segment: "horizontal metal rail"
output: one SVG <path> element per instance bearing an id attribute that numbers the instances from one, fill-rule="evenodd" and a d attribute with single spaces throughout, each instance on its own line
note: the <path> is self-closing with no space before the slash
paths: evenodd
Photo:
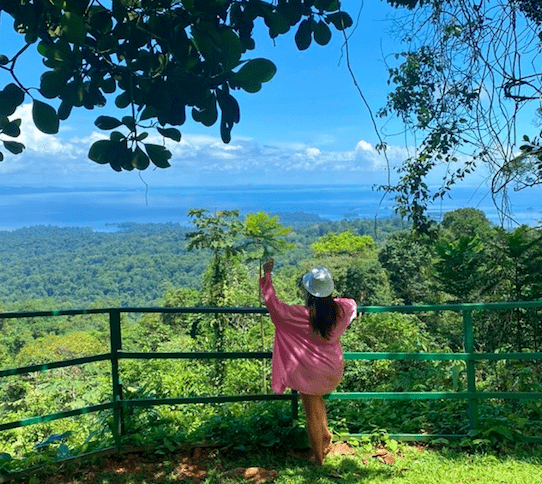
<path id="1" fill-rule="evenodd" d="M 268 314 L 267 308 L 179 307 L 174 308 L 152 307 L 127 307 L 123 308 L 109 308 L 0 313 L 1 319 L 71 316 L 95 314 L 109 314 L 111 349 L 109 353 L 8 369 L 0 370 L 0 378 L 106 361 L 111 363 L 111 380 L 113 399 L 109 402 L 0 424 L 0 431 L 112 409 L 114 418 L 113 433 L 116 449 L 120 451 L 124 410 L 133 407 L 147 407 L 160 405 L 213 404 L 230 402 L 271 401 L 276 400 L 291 401 L 293 418 L 297 419 L 298 396 L 296 392 L 284 395 L 260 394 L 177 397 L 171 398 L 137 399 L 130 400 L 123 398 L 119 372 L 119 361 L 125 359 L 147 360 L 152 359 L 268 359 L 272 357 L 272 352 L 172 352 L 154 353 L 122 351 L 121 314 L 131 313 L 194 314 L 206 315 L 213 314 Z M 509 400 L 542 400 L 542 392 L 476 392 L 475 362 L 487 360 L 521 360 L 542 361 L 542 353 L 474 353 L 474 339 L 472 321 L 472 311 L 496 311 L 518 309 L 542 309 L 542 301 L 525 302 L 450 304 L 411 306 L 358 306 L 358 313 L 408 313 L 450 311 L 463 312 L 465 353 L 435 353 L 345 352 L 345 360 L 365 361 L 378 360 L 413 361 L 464 361 L 466 365 L 467 391 L 453 392 L 440 391 L 418 392 L 344 392 L 327 395 L 326 400 L 465 400 L 468 405 L 468 414 L 471 430 L 477 429 L 477 401 L 490 399 Z M 390 434 L 390 437 L 405 440 L 427 441 L 435 439 L 461 439 L 468 435 L 412 434 Z M 542 443 L 542 437 L 525 437 L 525 441 Z M 365 434 L 352 434 L 353 438 Z"/>
<path id="2" fill-rule="evenodd" d="M 264 307 L 113 307 L 109 308 L 73 309 L 42 311 L 5 312 L 0 314 L 0 319 L 12 319 L 40 317 L 68 316 L 94 314 L 109 314 L 114 311 L 122 313 L 160 313 L 169 314 L 173 313 L 184 314 L 267 314 L 268 310 Z M 454 311 L 458 312 L 465 311 L 527 309 L 542 309 L 542 300 L 538 301 L 508 302 L 475 303 L 445 304 L 407 306 L 396 305 L 388 306 L 357 306 L 357 313 L 384 313 L 397 312 L 402 313 L 448 311 Z"/>
<path id="3" fill-rule="evenodd" d="M 100 411 L 108 410 L 114 408 L 113 402 L 107 402 L 109 403 L 100 404 L 87 407 L 64 411 L 52 414 L 41 416 L 37 416 L 24 419 L 18 421 L 0 424 L 0 431 L 41 423 L 48 422 L 60 419 L 65 418 L 87 414 Z"/>

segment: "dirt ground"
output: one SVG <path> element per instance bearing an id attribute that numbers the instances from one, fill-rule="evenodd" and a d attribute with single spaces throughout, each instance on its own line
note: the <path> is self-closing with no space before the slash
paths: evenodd
<path id="1" fill-rule="evenodd" d="M 228 449 L 206 448 L 195 448 L 195 449 L 172 453 L 165 457 L 160 455 L 135 453 L 100 459 L 94 462 L 83 462 L 78 469 L 72 469 L 69 474 L 58 473 L 54 476 L 47 476 L 47 484 L 67 484 L 75 477 L 81 482 L 90 484 L 94 482 L 98 476 L 106 472 L 114 475 L 137 476 L 149 479 L 159 479 L 164 476 L 163 460 L 173 463 L 173 468 L 169 467 L 167 472 L 173 474 L 178 480 L 188 480 L 195 484 L 206 478 L 209 470 L 216 469 L 220 470 L 222 466 L 219 462 L 227 457 Z M 243 468 L 239 467 L 223 473 L 224 475 L 234 477 L 241 476 L 246 480 L 255 484 L 270 484 L 277 478 L 277 470 L 252 467 Z M 352 447 L 343 441 L 331 445 L 328 455 L 347 455 L 353 453 Z M 309 450 L 301 452 L 288 452 L 291 457 L 302 459 L 310 459 L 312 452 Z"/>

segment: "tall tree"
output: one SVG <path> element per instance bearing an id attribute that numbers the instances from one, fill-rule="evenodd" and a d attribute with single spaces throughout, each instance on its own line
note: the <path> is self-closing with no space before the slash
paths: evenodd
<path id="1" fill-rule="evenodd" d="M 500 261 L 502 268 L 500 292 L 504 300 L 515 301 L 529 301 L 542 299 L 542 283 L 540 279 L 540 274 L 542 270 L 542 235 L 539 230 L 523 225 L 510 232 L 502 231 L 500 241 L 501 257 Z M 542 318 L 539 311 L 535 310 L 516 309 L 500 316 L 500 321 L 495 321 L 499 327 L 494 328 L 495 332 L 502 334 L 500 339 L 509 343 L 518 351 L 528 348 L 538 352 L 542 346 L 541 332 L 542 326 Z"/>
<path id="2" fill-rule="evenodd" d="M 168 168 L 171 154 L 163 145 L 144 142 L 150 129 L 165 137 L 179 142 L 182 134 L 176 127 L 185 124 L 188 108 L 194 121 L 210 127 L 220 119 L 220 134 L 225 143 L 230 142 L 232 127 L 240 121 L 240 107 L 232 92 L 239 89 L 254 94 L 275 75 L 276 67 L 270 60 L 249 56 L 256 46 L 253 30 L 256 22 L 263 19 L 273 40 L 296 26 L 295 43 L 299 50 L 307 49 L 313 41 L 325 46 L 332 37 L 331 26 L 340 31 L 352 26 L 352 18 L 342 10 L 339 0 L 282 0 L 278 1 L 248 0 L 114 0 L 104 3 L 96 0 L 42 1 L 9 0 L 0 2 L 3 26 L 11 24 L 22 40 L 22 48 L 11 57 L 0 53 L 0 66 L 13 80 L 0 91 L 0 140 L 7 151 L 19 155 L 25 146 L 15 140 L 20 134 L 21 119 L 13 119 L 14 110 L 26 100 L 31 100 L 33 121 L 38 130 L 48 134 L 58 133 L 60 121 L 68 119 L 74 107 L 91 109 L 105 105 L 113 93 L 120 116 L 98 116 L 95 123 L 98 128 L 111 132 L 108 140 L 96 141 L 89 150 L 89 159 L 101 164 L 108 164 L 116 171 L 147 168 L 151 163 L 160 168 Z M 35 45 L 44 65 L 39 87 L 23 85 L 19 76 L 25 52 Z M 60 101 L 58 109 L 52 107 Z"/>
<path id="3" fill-rule="evenodd" d="M 244 248 L 250 252 L 249 259 L 257 259 L 259 262 L 259 276 L 262 277 L 262 268 L 264 263 L 276 254 L 282 254 L 288 249 L 294 248 L 294 244 L 290 243 L 285 239 L 291 232 L 291 228 L 282 226 L 279 221 L 277 216 L 271 217 L 263 211 L 260 211 L 255 214 L 251 213 L 246 216 L 244 222 L 244 235 L 245 241 Z M 262 372 L 263 392 L 267 393 L 267 376 L 266 360 L 262 359 Z M 264 351 L 266 346 L 263 315 L 260 315 L 261 350 Z M 261 292 L 260 290 L 260 301 L 262 301 Z"/>
<path id="4" fill-rule="evenodd" d="M 432 265 L 432 258 L 431 249 L 427 242 L 410 232 L 399 232 L 389 236 L 379 251 L 378 258 L 388 275 L 390 283 L 396 297 L 401 300 L 407 305 L 417 304 L 431 301 L 432 286 L 430 276 L 430 269 Z"/>

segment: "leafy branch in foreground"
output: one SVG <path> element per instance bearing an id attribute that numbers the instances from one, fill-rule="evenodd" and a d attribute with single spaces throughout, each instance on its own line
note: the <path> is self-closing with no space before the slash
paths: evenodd
<path id="1" fill-rule="evenodd" d="M 151 163 L 160 168 L 168 168 L 171 152 L 160 145 L 144 142 L 152 128 L 165 138 L 179 142 L 182 134 L 176 127 L 184 124 L 188 116 L 207 127 L 219 121 L 221 138 L 226 143 L 230 142 L 232 127 L 240 121 L 240 107 L 232 92 L 240 89 L 254 94 L 275 75 L 276 67 L 269 59 L 244 57 L 257 47 L 253 31 L 257 20 L 264 20 L 271 40 L 297 26 L 295 41 L 297 48 L 304 51 L 313 41 L 324 46 L 332 39 L 331 27 L 342 31 L 352 25 L 352 18 L 342 10 L 340 0 L 281 0 L 277 2 L 258 0 L 161 0 L 157 2 L 146 0 L 117 0 L 104 4 L 96 0 L 56 0 L 49 2 L 27 2 L 23 0 L 1 0 L 0 12 L 13 20 L 13 29 L 24 38 L 24 46 L 12 58 L 0 53 L 0 69 L 8 73 L 13 80 L 0 93 L 0 138 L 6 150 L 16 155 L 24 151 L 24 145 L 3 137 L 16 138 L 20 135 L 20 120 L 10 118 L 25 99 L 31 98 L 33 122 L 40 131 L 49 134 L 57 134 L 60 122 L 69 118 L 73 108 L 93 109 L 104 106 L 113 95 L 116 108 L 125 116 L 99 116 L 94 123 L 98 128 L 111 132 L 108 139 L 96 141 L 90 149 L 89 159 L 101 164 L 108 164 L 117 171 L 147 168 Z M 38 88 L 24 85 L 17 76 L 21 56 L 34 43 L 45 67 Z M 39 96 L 60 103 L 57 110 Z"/>

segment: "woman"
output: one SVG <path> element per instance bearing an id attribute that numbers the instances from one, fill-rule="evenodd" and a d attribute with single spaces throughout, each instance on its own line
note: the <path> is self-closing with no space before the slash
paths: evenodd
<path id="1" fill-rule="evenodd" d="M 275 335 L 272 362 L 272 390 L 279 394 L 283 394 L 286 386 L 300 393 L 307 417 L 307 429 L 316 464 L 322 465 L 325 451 L 331 442 L 331 434 L 328 430 L 326 408 L 322 395 L 332 392 L 340 382 L 343 372 L 343 358 L 340 337 L 356 315 L 356 302 L 351 299 L 333 299 L 331 295 L 334 287 L 331 275 L 327 269 L 319 265 L 303 276 L 303 284 L 307 292 L 305 305 L 289 305 L 282 302 L 276 296 L 271 276 L 275 261 L 272 259 L 264 264 L 264 275 L 260 280 L 260 287 L 272 321 L 275 326 Z"/>

